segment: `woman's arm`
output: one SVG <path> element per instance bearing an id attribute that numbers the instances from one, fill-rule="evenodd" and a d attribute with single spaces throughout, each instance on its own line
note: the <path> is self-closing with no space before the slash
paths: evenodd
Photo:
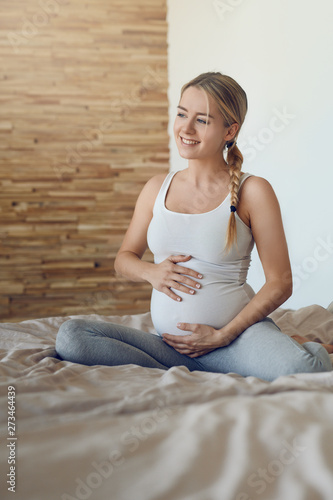
<path id="1" fill-rule="evenodd" d="M 149 225 L 153 215 L 153 208 L 156 197 L 166 175 L 158 175 L 150 179 L 143 188 L 137 200 L 132 218 L 120 248 L 116 256 L 115 263 L 115 270 L 117 274 L 124 276 L 132 281 L 139 282 L 146 281 L 145 275 L 146 270 L 150 268 L 152 264 L 141 260 L 143 255 L 147 248 L 147 233 Z"/>
<path id="2" fill-rule="evenodd" d="M 257 177 L 250 177 L 244 183 L 242 190 L 238 213 L 242 220 L 251 227 L 252 232 L 265 275 L 265 284 L 236 317 L 220 330 L 213 329 L 204 325 L 192 325 L 184 322 L 177 326 L 183 331 L 195 332 L 191 335 L 180 337 L 166 335 L 164 337 L 168 344 L 184 354 L 194 357 L 204 354 L 218 347 L 226 346 L 241 334 L 248 327 L 266 317 L 290 297 L 292 290 L 292 277 L 290 264 L 279 204 L 271 185 L 264 179 Z"/>
<path id="3" fill-rule="evenodd" d="M 197 272 L 179 265 L 177 263 L 186 262 L 192 258 L 184 255 L 171 256 L 159 264 L 155 264 L 143 261 L 142 257 L 147 247 L 147 233 L 149 225 L 153 215 L 153 208 L 158 193 L 165 178 L 164 174 L 153 177 L 147 182 L 140 194 L 137 201 L 132 219 L 121 246 L 117 254 L 115 261 L 115 270 L 117 274 L 124 276 L 132 281 L 141 282 L 147 281 L 155 288 L 164 293 L 174 300 L 182 300 L 170 288 L 191 294 L 198 283 L 189 277 L 200 278 L 201 276 Z M 183 276 L 185 272 L 187 276 Z"/>
<path id="4" fill-rule="evenodd" d="M 249 177 L 244 184 L 241 196 L 240 216 L 249 222 L 263 268 L 265 276 L 265 284 L 243 309 L 224 329 L 224 335 L 233 339 L 250 326 L 266 317 L 289 298 L 292 293 L 292 275 L 287 246 L 279 204 L 276 196 L 270 184 L 265 179 L 257 177 Z"/>

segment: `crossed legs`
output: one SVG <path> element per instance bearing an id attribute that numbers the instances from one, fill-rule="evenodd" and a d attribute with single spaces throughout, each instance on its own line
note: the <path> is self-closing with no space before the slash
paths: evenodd
<path id="1" fill-rule="evenodd" d="M 264 320 L 254 324 L 246 330 L 228 346 L 217 349 L 203 356 L 192 358 L 181 354 L 168 345 L 158 336 L 122 325 L 107 322 L 78 319 L 69 320 L 62 324 L 59 330 L 56 342 L 56 350 L 62 359 L 87 365 L 107 365 L 111 366 L 131 364 L 152 368 L 167 369 L 173 366 L 185 366 L 191 371 L 195 370 L 222 373 L 237 373 L 244 376 L 254 376 L 270 381 L 282 375 L 297 373 L 331 371 L 333 367 L 328 352 L 321 344 L 301 338 L 302 343 L 282 333 L 271 319 L 265 318 Z"/>

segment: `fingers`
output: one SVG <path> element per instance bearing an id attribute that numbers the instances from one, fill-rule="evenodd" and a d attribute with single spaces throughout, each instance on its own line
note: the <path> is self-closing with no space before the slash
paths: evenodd
<path id="1" fill-rule="evenodd" d="M 181 262 L 185 262 L 189 261 L 192 257 L 191 255 L 171 255 L 168 259 L 175 263 Z"/>
<path id="2" fill-rule="evenodd" d="M 182 262 L 189 261 L 192 257 L 189 255 L 172 255 L 157 266 L 159 270 L 158 281 L 155 282 L 151 281 L 152 285 L 158 290 L 163 292 L 172 299 L 180 302 L 182 299 L 174 292 L 179 291 L 184 293 L 193 295 L 196 289 L 200 289 L 201 285 L 195 280 L 193 278 L 199 279 L 203 278 L 201 274 L 189 268 L 178 265 L 178 262 Z"/>
<path id="3" fill-rule="evenodd" d="M 175 273 L 181 274 L 185 276 L 191 276 L 198 279 L 202 279 L 202 274 L 199 273 L 191 269 L 177 265 L 175 265 L 174 270 Z M 196 282 L 197 281 L 190 280 L 191 282 L 195 284 Z M 186 278 L 189 279 L 191 278 Z"/>
<path id="4" fill-rule="evenodd" d="M 196 358 L 214 350 L 210 348 L 202 348 L 196 347 L 195 342 L 191 339 L 191 335 L 182 336 L 178 336 L 167 334 L 163 334 L 162 338 L 168 345 L 176 350 L 181 354 L 186 355 L 192 358 Z"/>
<path id="5" fill-rule="evenodd" d="M 178 255 L 180 256 L 172 256 L 168 259 L 176 265 L 172 269 L 175 274 L 173 278 L 175 281 L 179 282 L 179 278 L 177 275 L 182 275 L 181 283 L 190 287 L 199 289 L 202 286 L 194 280 L 189 277 L 192 277 L 198 279 L 202 279 L 202 274 L 195 271 L 189 268 L 178 265 L 178 262 L 184 262 L 189 260 L 193 257 L 189 256 Z M 188 293 L 190 293 L 189 290 L 177 288 Z"/>
<path id="6" fill-rule="evenodd" d="M 193 350 L 193 340 L 191 336 L 196 325 L 192 325 L 187 323 L 177 323 L 177 328 L 178 328 L 184 331 L 188 331 L 190 333 L 187 335 L 181 335 L 163 334 L 162 337 L 168 344 L 174 347 Z"/>
<path id="7" fill-rule="evenodd" d="M 176 301 L 181 302 L 181 297 L 175 294 L 171 289 L 172 288 L 165 287 L 165 289 L 160 290 L 163 292 L 169 297 Z"/>
<path id="8" fill-rule="evenodd" d="M 188 336 L 184 336 L 167 334 L 163 334 L 162 337 L 164 341 L 173 347 L 189 349 L 189 345 L 186 341 L 187 338 L 188 340 Z"/>
<path id="9" fill-rule="evenodd" d="M 160 289 L 160 291 L 164 293 L 169 297 L 176 301 L 181 302 L 182 298 L 173 291 L 175 290 L 189 294 L 192 295 L 196 292 L 191 288 L 189 288 L 176 281 L 170 281 L 170 282 Z"/>
<path id="10" fill-rule="evenodd" d="M 163 334 L 162 336 L 163 340 L 165 340 L 170 344 L 186 346 L 188 347 L 189 345 L 188 341 L 191 340 L 188 338 L 192 335 L 185 335 L 183 336 L 181 335 Z"/>
<path id="11" fill-rule="evenodd" d="M 201 288 L 201 285 L 195 281 L 182 275 L 181 277 L 176 274 L 172 277 L 172 281 L 170 281 L 170 288 L 172 288 L 188 294 L 192 294 L 192 296 L 195 292 L 196 291 L 192 288 L 198 289 L 197 290 Z"/>
<path id="12" fill-rule="evenodd" d="M 198 279 L 202 279 L 202 275 L 194 270 L 178 265 L 177 262 L 184 262 L 189 260 L 193 257 L 189 256 L 180 255 L 178 256 L 170 256 L 167 260 L 172 263 L 172 267 L 168 270 L 172 272 L 165 281 L 165 287 L 162 291 L 172 299 L 180 302 L 182 299 L 174 291 L 174 290 L 182 292 L 188 294 L 192 295 L 195 293 L 195 289 L 197 290 L 201 288 L 201 285 L 191 277 Z"/>
<path id="13" fill-rule="evenodd" d="M 177 265 L 180 262 L 184 262 L 189 261 L 192 257 L 193 256 L 188 256 L 180 255 L 176 256 L 172 255 L 171 257 L 170 255 L 169 259 L 172 263 L 176 264 L 174 271 L 181 274 L 185 274 L 196 278 L 202 278 L 201 274 L 189 268 Z"/>
<path id="14" fill-rule="evenodd" d="M 187 335 L 178 335 L 166 334 L 168 333 L 163 334 L 163 339 L 165 339 L 169 341 L 179 345 L 181 344 L 184 346 L 188 346 L 192 344 L 193 342 L 192 334 L 195 333 L 200 326 L 199 324 L 179 323 L 176 324 L 177 328 L 181 330 L 189 332 Z"/>
<path id="15" fill-rule="evenodd" d="M 176 325 L 178 329 L 185 331 L 187 331 L 192 332 L 190 333 L 197 331 L 195 330 L 201 326 L 196 324 L 182 323 L 180 322 Z"/>
<path id="16" fill-rule="evenodd" d="M 193 347 L 192 349 L 189 345 L 178 343 L 180 342 L 175 342 L 167 339 L 163 337 L 164 342 L 181 354 L 190 355 L 194 354 Z"/>
<path id="17" fill-rule="evenodd" d="M 184 335 L 179 335 L 163 334 L 162 337 L 165 342 L 179 352 L 192 358 L 198 357 L 208 353 L 219 347 L 222 347 L 220 338 L 218 334 L 218 330 L 216 330 L 212 327 L 208 325 L 184 323 L 177 323 L 177 327 L 178 329 L 189 333 Z"/>

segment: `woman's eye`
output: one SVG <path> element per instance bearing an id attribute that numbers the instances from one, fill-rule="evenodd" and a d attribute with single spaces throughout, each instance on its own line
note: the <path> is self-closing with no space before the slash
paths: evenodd
<path id="1" fill-rule="evenodd" d="M 198 122 L 202 124 L 205 124 L 206 126 L 207 122 L 207 121 L 203 119 L 198 119 Z"/>
<path id="2" fill-rule="evenodd" d="M 177 113 L 177 116 L 182 118 L 186 116 L 185 115 L 181 113 Z"/>

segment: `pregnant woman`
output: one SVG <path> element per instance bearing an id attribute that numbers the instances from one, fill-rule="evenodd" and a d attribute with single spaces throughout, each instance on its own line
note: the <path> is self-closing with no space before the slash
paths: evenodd
<path id="1" fill-rule="evenodd" d="M 133 217 L 115 261 L 115 271 L 133 281 L 147 281 L 152 285 L 151 314 L 158 336 L 116 324 L 78 319 L 67 320 L 59 329 L 56 344 L 57 353 L 63 359 L 88 365 L 115 365 L 132 364 L 163 369 L 182 364 L 191 370 L 225 373 L 233 372 L 245 376 L 256 376 L 270 381 L 281 375 L 303 372 L 317 372 L 333 370 L 326 347 L 318 343 L 294 340 L 281 332 L 268 315 L 278 307 L 291 295 L 292 281 L 289 258 L 278 201 L 272 188 L 266 180 L 241 171 L 243 158 L 236 141 L 247 111 L 247 96 L 235 80 L 219 73 L 204 73 L 183 86 L 174 126 L 174 135 L 180 155 L 188 161 L 188 167 L 184 170 L 154 177 L 146 184 L 138 198 Z M 255 242 L 265 275 L 265 284 L 256 295 L 246 281 L 251 252 Z M 154 263 L 143 261 L 142 257 L 148 245 L 154 256 Z"/>

